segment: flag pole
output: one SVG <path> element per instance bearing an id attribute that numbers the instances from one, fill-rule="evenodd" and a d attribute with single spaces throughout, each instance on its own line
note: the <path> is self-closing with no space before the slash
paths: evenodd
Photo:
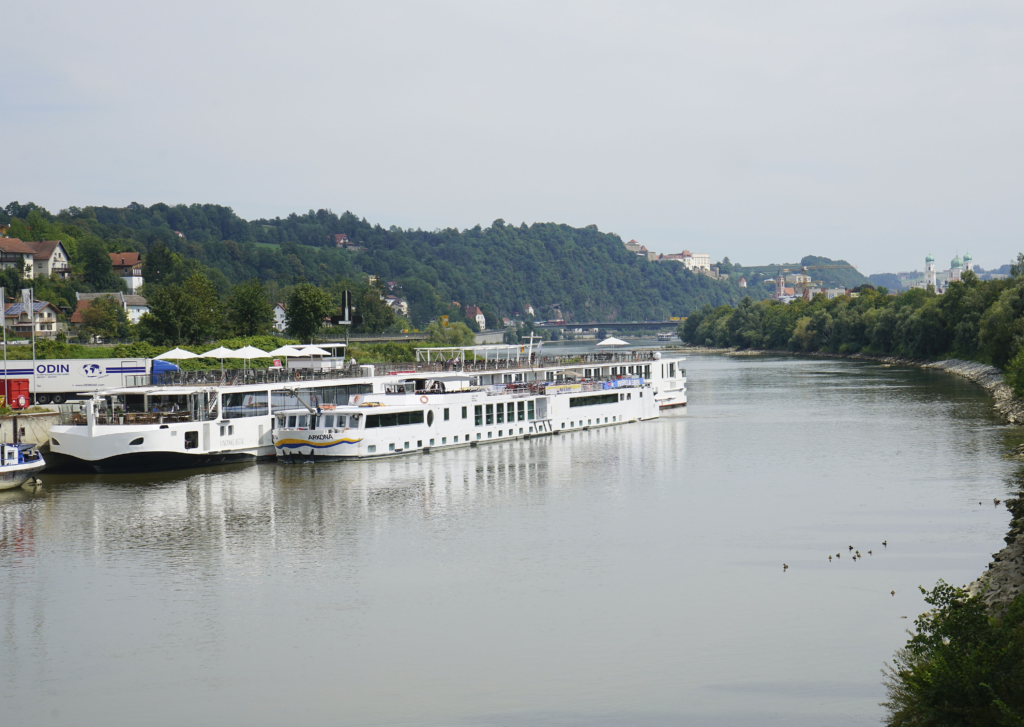
<path id="1" fill-rule="evenodd" d="M 6 300 L 6 292 L 4 287 L 0 287 L 0 304 L 2 304 L 3 316 L 3 344 L 4 366 L 4 399 L 5 405 L 9 406 L 9 402 L 6 401 L 7 397 L 7 381 L 8 377 L 7 370 L 7 352 L 6 321 L 6 313 L 7 309 Z"/>
<path id="2" fill-rule="evenodd" d="M 36 347 L 35 338 L 36 327 L 34 307 L 34 297 L 32 288 L 22 289 L 22 299 L 23 305 L 28 311 L 31 330 L 32 354 L 32 392 L 30 400 L 33 405 L 36 403 L 37 391 L 36 368 Z"/>

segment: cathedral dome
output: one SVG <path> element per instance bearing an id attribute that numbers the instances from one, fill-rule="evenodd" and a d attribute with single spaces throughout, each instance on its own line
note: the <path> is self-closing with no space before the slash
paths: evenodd
<path id="1" fill-rule="evenodd" d="M 962 263 L 960 257 L 956 255 L 951 262 L 951 268 L 957 269 L 962 267 Z"/>
<path id="2" fill-rule="evenodd" d="M 935 259 L 934 258 L 930 253 L 926 256 L 925 261 L 927 263 L 933 263 Z"/>
<path id="3" fill-rule="evenodd" d="M 973 259 L 971 255 L 969 253 L 965 253 L 963 257 L 963 262 L 965 267 L 967 267 L 969 263 L 971 263 Z"/>

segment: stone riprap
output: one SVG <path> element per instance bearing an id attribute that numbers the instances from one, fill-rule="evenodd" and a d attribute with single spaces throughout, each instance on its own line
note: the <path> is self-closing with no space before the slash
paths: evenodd
<path id="1" fill-rule="evenodd" d="M 989 563 L 987 572 L 967 587 L 972 595 L 981 594 L 986 605 L 992 612 L 997 613 L 1010 604 L 1013 600 L 1024 588 L 1024 532 L 1021 527 L 1024 523 L 1024 499 L 1015 498 L 1005 502 L 1012 518 L 1006 538 L 1007 546 L 993 556 L 993 561 Z"/>

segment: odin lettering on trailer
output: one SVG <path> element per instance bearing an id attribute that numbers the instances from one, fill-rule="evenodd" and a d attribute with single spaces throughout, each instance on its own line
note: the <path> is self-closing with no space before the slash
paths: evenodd
<path id="1" fill-rule="evenodd" d="M 70 373 L 69 365 L 62 364 L 58 365 L 52 364 L 38 364 L 35 371 L 39 374 Z"/>

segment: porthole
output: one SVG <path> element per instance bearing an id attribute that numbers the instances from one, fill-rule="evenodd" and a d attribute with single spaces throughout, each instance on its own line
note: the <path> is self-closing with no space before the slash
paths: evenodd
<path id="1" fill-rule="evenodd" d="M 55 438 L 51 437 L 51 441 L 53 445 L 54 444 L 58 446 L 60 446 L 60 441 Z"/>
<path id="2" fill-rule="evenodd" d="M 434 413 L 431 409 L 427 413 L 427 422 L 428 426 L 432 426 L 432 425 L 434 418 Z"/>
<path id="3" fill-rule="evenodd" d="M 144 437 L 139 437 L 129 442 L 129 445 L 132 446 L 142 445 L 144 441 Z"/>

